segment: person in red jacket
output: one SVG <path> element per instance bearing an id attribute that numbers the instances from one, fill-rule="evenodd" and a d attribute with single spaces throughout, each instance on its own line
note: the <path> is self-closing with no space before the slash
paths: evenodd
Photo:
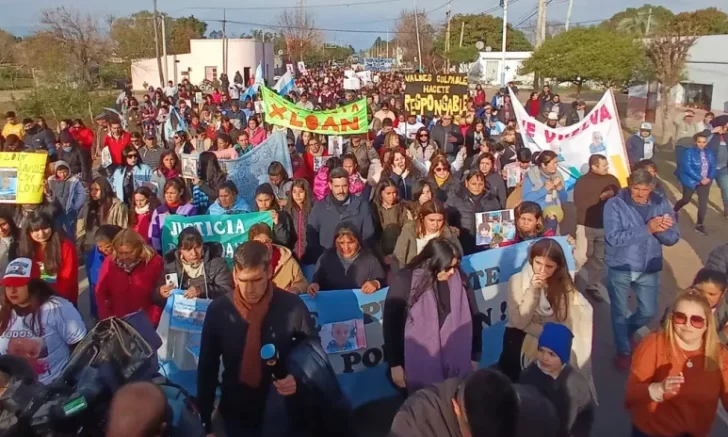
<path id="1" fill-rule="evenodd" d="M 292 168 L 293 172 L 292 179 L 308 179 L 309 175 L 306 164 L 303 159 L 303 156 L 296 151 L 295 143 L 292 138 L 288 138 L 287 141 L 288 149 L 290 156 Z"/>
<path id="2" fill-rule="evenodd" d="M 94 142 L 94 132 L 89 128 L 85 126 L 84 122 L 80 119 L 75 119 L 72 126 L 69 130 L 71 134 L 74 139 L 82 148 L 90 153 L 92 149 Z"/>
<path id="3" fill-rule="evenodd" d="M 159 324 L 162 309 L 154 304 L 152 297 L 163 271 L 164 263 L 162 258 L 144 240 L 138 233 L 130 229 L 123 229 L 112 241 L 113 253 L 104 260 L 100 272 L 95 292 L 100 320 L 113 316 L 120 317 L 139 311 L 144 311 L 155 327 Z"/>
<path id="4" fill-rule="evenodd" d="M 28 219 L 23 229 L 18 250 L 20 257 L 27 257 L 34 261 L 40 269 L 42 279 L 51 284 L 57 293 L 62 297 L 77 305 L 79 289 L 78 284 L 78 275 L 79 263 L 75 245 L 63 235 L 62 231 L 54 229 L 52 217 L 44 213 L 34 212 Z"/>
<path id="5" fill-rule="evenodd" d="M 315 165 L 315 161 L 314 158 L 327 157 L 329 156 L 328 150 L 320 143 L 318 136 L 313 136 L 309 139 L 306 150 L 303 154 L 303 159 L 305 167 L 306 167 L 307 179 L 312 186 L 313 184 L 313 179 L 318 170 L 326 160 L 322 160 L 321 165 Z"/>
<path id="6" fill-rule="evenodd" d="M 122 150 L 131 143 L 131 138 L 130 133 L 123 130 L 120 121 L 115 120 L 110 123 L 110 134 L 104 138 L 104 147 L 108 147 L 110 153 L 112 158 L 112 163 L 116 165 L 120 165 L 123 163 L 122 156 Z"/>
<path id="7" fill-rule="evenodd" d="M 149 235 L 149 230 L 153 213 L 160 203 L 154 192 L 150 187 L 142 186 L 136 189 L 134 193 L 134 208 L 130 210 L 128 223 L 130 228 L 140 234 L 147 244 L 152 244 Z"/>

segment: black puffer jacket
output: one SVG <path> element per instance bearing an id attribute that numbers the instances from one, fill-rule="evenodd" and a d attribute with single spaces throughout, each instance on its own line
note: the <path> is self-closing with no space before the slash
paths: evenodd
<path id="1" fill-rule="evenodd" d="M 164 277 L 168 274 L 176 274 L 179 282 L 180 289 L 186 290 L 194 286 L 202 291 L 201 297 L 214 299 L 233 291 L 233 281 L 232 274 L 225 259 L 222 257 L 223 249 L 220 243 L 214 242 L 205 242 L 203 246 L 203 275 L 195 280 L 184 274 L 178 248 L 164 255 L 165 264 L 163 273 L 159 281 L 157 289 L 154 294 L 154 300 L 157 305 L 164 307 L 167 300 L 160 295 L 159 290 L 166 282 Z"/>
<path id="2" fill-rule="evenodd" d="M 458 181 L 455 175 L 451 174 L 449 178 L 445 182 L 442 186 L 438 186 L 433 176 L 429 175 L 426 179 L 436 188 L 434 195 L 434 198 L 436 198 L 444 203 L 448 200 L 447 199 L 455 195 L 461 186 Z"/>
<path id="3" fill-rule="evenodd" d="M 460 232 L 459 239 L 463 248 L 464 255 L 469 255 L 476 252 L 475 239 L 475 213 L 494 211 L 501 209 L 499 201 L 493 192 L 487 191 L 478 198 L 474 198 L 468 190 L 463 187 L 454 195 L 449 197 L 446 203 L 449 224 L 458 228 Z"/>

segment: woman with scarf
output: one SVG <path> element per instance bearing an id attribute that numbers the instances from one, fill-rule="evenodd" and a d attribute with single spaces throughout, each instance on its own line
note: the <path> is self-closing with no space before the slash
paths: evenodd
<path id="1" fill-rule="evenodd" d="M 258 121 L 255 117 L 248 119 L 248 126 L 245 130 L 249 136 L 249 141 L 253 146 L 257 146 L 267 139 L 268 135 L 265 129 L 259 127 Z"/>
<path id="2" fill-rule="evenodd" d="M 29 218 L 22 230 L 19 244 L 18 255 L 30 259 L 39 266 L 41 278 L 50 283 L 59 295 L 77 306 L 79 289 L 78 276 L 79 262 L 76 247 L 62 232 L 55 229 L 52 225 L 52 218 L 42 213 L 34 213 Z"/>
<path id="3" fill-rule="evenodd" d="M 223 257 L 223 248 L 221 244 L 216 242 L 204 242 L 199 230 L 193 227 L 189 227 L 182 230 L 178 237 L 177 247 L 164 255 L 164 269 L 157 279 L 157 286 L 153 297 L 155 302 L 159 307 L 164 308 L 167 300 L 174 289 L 184 290 L 184 298 L 195 298 L 214 299 L 227 294 L 233 290 L 232 275 L 226 261 Z M 168 283 L 165 278 L 169 275 L 175 275 L 177 279 L 176 283 Z"/>
<path id="4" fill-rule="evenodd" d="M 309 216 L 313 207 L 313 197 L 310 186 L 307 180 L 303 179 L 294 179 L 291 189 L 291 198 L 284 210 L 291 216 L 294 226 L 295 234 L 292 240 L 294 257 L 302 263 L 305 257 L 307 241 L 306 236 L 306 230 Z"/>
<path id="5" fill-rule="evenodd" d="M 257 241 L 247 241 L 236 249 L 233 264 L 234 291 L 214 301 L 209 306 L 202 330 L 197 385 L 197 399 L 205 432 L 212 433 L 212 414 L 216 408 L 227 436 L 261 436 L 286 435 L 295 425 L 278 402 L 268 402 L 276 390 L 288 405 L 289 398 L 297 392 L 297 385 L 304 383 L 289 375 L 281 379 L 274 379 L 261 361 L 261 346 L 274 343 L 278 359 L 285 363 L 296 342 L 309 341 L 320 342 L 313 320 L 306 306 L 298 296 L 280 289 L 273 284 L 270 271 L 271 253 L 267 246 Z M 220 388 L 219 404 L 215 401 Z M 220 382 L 221 359 L 223 370 Z"/>
<path id="6" fill-rule="evenodd" d="M 128 145 L 122 151 L 122 165 L 116 167 L 109 180 L 117 197 L 123 202 L 128 205 L 133 204 L 133 195 L 134 191 L 145 183 L 150 181 L 152 177 L 152 169 L 142 162 L 140 154 L 138 150 L 132 145 Z"/>
<path id="7" fill-rule="evenodd" d="M 487 188 L 495 197 L 500 205 L 500 209 L 505 209 L 506 205 L 507 195 L 505 183 L 500 173 L 496 171 L 496 161 L 494 156 L 490 153 L 482 153 L 474 161 L 470 169 L 472 171 L 479 171 L 485 175 L 485 180 Z"/>
<path id="8" fill-rule="evenodd" d="M 274 243 L 291 248 L 294 240 L 294 226 L 292 218 L 286 211 L 281 209 L 277 202 L 273 189 L 269 183 L 265 183 L 258 186 L 255 193 L 255 211 L 262 212 L 269 211 L 273 220 Z"/>
<path id="9" fill-rule="evenodd" d="M 399 198 L 406 201 L 412 200 L 412 185 L 415 179 L 413 167 L 405 152 L 395 149 L 391 154 L 388 160 L 384 164 L 382 172 L 382 176 L 379 183 L 387 179 L 391 180 L 397 188 Z"/>
<path id="10" fill-rule="evenodd" d="M 486 185 L 486 178 L 484 174 L 477 170 L 469 172 L 465 179 L 464 183 L 455 194 L 449 197 L 445 203 L 448 214 L 448 223 L 459 230 L 459 238 L 465 255 L 469 255 L 483 249 L 475 246 L 476 231 L 475 226 L 475 214 L 480 213 L 501 210 L 501 205 L 495 194 Z"/>
<path id="11" fill-rule="evenodd" d="M 218 190 L 227 179 L 225 172 L 223 171 L 215 154 L 211 152 L 204 152 L 199 155 L 198 163 L 199 173 L 199 178 L 192 178 L 192 187 L 193 205 L 197 208 L 198 214 L 203 214 L 208 210 L 209 206 L 217 200 L 218 194 Z"/>
<path id="12" fill-rule="evenodd" d="M 385 351 L 393 382 L 398 388 L 411 394 L 423 387 L 441 382 L 452 377 L 463 377 L 477 369 L 482 350 L 482 330 L 475 295 L 469 284 L 468 277 L 460 268 L 462 254 L 457 246 L 447 239 L 438 237 L 428 242 L 422 251 L 395 276 L 386 297 L 383 314 Z"/>
<path id="13" fill-rule="evenodd" d="M 431 159 L 433 155 L 437 152 L 437 144 L 430 138 L 430 134 L 426 127 L 422 127 L 417 130 L 415 138 L 407 149 L 407 154 L 413 161 L 413 165 L 416 166 L 421 174 L 426 174 L 428 169 L 427 164 Z"/>
<path id="14" fill-rule="evenodd" d="M 395 245 L 404 225 L 409 222 L 412 218 L 405 202 L 400 199 L 397 184 L 391 179 L 382 179 L 375 189 L 372 210 L 374 227 L 378 237 L 374 239 L 378 242 L 376 249 L 378 255 L 384 264 L 388 266 L 392 264 L 392 255 L 395 249 Z"/>
<path id="15" fill-rule="evenodd" d="M 149 231 L 151 224 L 153 213 L 159 205 L 159 201 L 153 190 L 148 187 L 144 186 L 135 189 L 134 198 L 134 206 L 129 212 L 128 225 L 142 236 L 147 244 L 151 244 L 151 240 L 149 236 Z"/>
<path id="16" fill-rule="evenodd" d="M 156 188 L 157 193 L 161 195 L 161 191 L 165 185 L 167 180 L 180 177 L 181 175 L 181 162 L 177 154 L 172 150 L 164 150 L 161 154 L 158 167 L 152 172 L 151 182 Z"/>
<path id="17" fill-rule="evenodd" d="M 106 178 L 99 176 L 89 186 L 89 197 L 90 201 L 88 205 L 87 214 L 80 227 L 79 236 L 84 238 L 84 244 L 87 248 L 94 245 L 94 235 L 97 228 L 105 224 L 116 225 L 122 228 L 127 228 L 129 214 L 127 206 L 116 197 L 110 184 Z"/>
<path id="18" fill-rule="evenodd" d="M 273 234 L 269 225 L 265 223 L 256 223 L 249 228 L 248 233 L 248 240 L 261 242 L 269 248 L 271 256 L 271 263 L 270 268 L 272 272 L 274 285 L 281 289 L 297 294 L 306 293 L 308 282 L 304 276 L 299 264 L 294 257 L 290 249 L 273 243 Z"/>
<path id="19" fill-rule="evenodd" d="M 593 330 L 593 311 L 591 305 L 576 288 L 570 275 L 564 253 L 558 242 L 549 238 L 543 238 L 532 245 L 529 250 L 528 260 L 520 271 L 509 278 L 509 291 L 507 303 L 508 319 L 503 341 L 503 347 L 498 366 L 513 382 L 518 382 L 521 370 L 537 358 L 538 340 L 545 323 L 550 322 L 566 325 L 574 334 L 571 351 L 574 358 L 570 361 L 591 382 L 591 369 Z"/>
<path id="20" fill-rule="evenodd" d="M 315 176 L 320 168 L 314 169 L 315 165 L 315 158 L 328 157 L 329 155 L 327 148 L 323 147 L 318 137 L 314 135 L 309 139 L 306 150 L 303 155 L 303 159 L 307 169 L 307 173 L 309 176 L 308 182 L 313 186 Z"/>
<path id="21" fill-rule="evenodd" d="M 561 205 L 567 201 L 567 194 L 563 177 L 561 175 L 558 168 L 558 158 L 557 153 L 547 150 L 540 153 L 536 161 L 536 165 L 527 172 L 523 180 L 522 189 L 522 200 L 535 202 L 539 204 L 544 212 L 546 227 L 556 229 L 558 223 L 563 216 L 563 210 Z"/>
<path id="22" fill-rule="evenodd" d="M 357 231 L 347 221 L 337 224 L 334 236 L 334 247 L 325 250 L 317 262 L 312 280 L 307 291 L 310 296 L 315 296 L 319 291 L 336 290 L 359 289 L 366 294 L 370 294 L 386 286 L 385 279 L 386 275 L 377 257 L 362 246 L 361 239 Z"/>
<path id="23" fill-rule="evenodd" d="M 182 180 L 178 178 L 167 180 L 163 192 L 164 196 L 163 201 L 153 212 L 151 224 L 149 228 L 149 237 L 155 250 L 160 253 L 163 251 L 161 239 L 162 231 L 166 217 L 172 215 L 192 216 L 196 215 L 196 209 L 189 199 L 189 193 L 185 184 Z"/>
<path id="24" fill-rule="evenodd" d="M 440 201 L 445 202 L 458 191 L 459 185 L 451 171 L 451 166 L 445 154 L 437 153 L 432 157 L 428 174 L 426 179 L 436 187 L 434 195 Z"/>
<path id="25" fill-rule="evenodd" d="M 475 119 L 471 125 L 467 130 L 464 143 L 466 150 L 466 156 L 471 156 L 478 153 L 482 140 L 483 142 L 488 135 L 485 129 L 485 122 L 481 119 Z"/>
<path id="26" fill-rule="evenodd" d="M 162 259 L 143 239 L 138 233 L 130 229 L 124 229 L 117 234 L 112 243 L 113 253 L 106 257 L 101 267 L 95 292 L 100 320 L 110 317 L 122 317 L 140 310 L 144 312 L 155 327 L 159 322 L 163 310 L 154 305 L 153 297 L 159 280 L 162 276 L 164 264 Z"/>

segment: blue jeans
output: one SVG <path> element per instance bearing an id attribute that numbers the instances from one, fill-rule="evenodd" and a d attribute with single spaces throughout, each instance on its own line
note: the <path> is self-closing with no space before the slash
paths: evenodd
<path id="1" fill-rule="evenodd" d="M 622 271 L 609 268 L 607 275 L 607 286 L 611 303 L 611 321 L 618 353 L 627 355 L 631 353 L 630 340 L 636 331 L 650 322 L 656 314 L 657 310 L 659 283 L 659 272 L 649 273 Z M 629 297 L 630 289 L 634 291 L 637 299 L 637 310 L 630 315 L 629 304 Z"/>
<path id="2" fill-rule="evenodd" d="M 720 189 L 724 209 L 723 214 L 728 216 L 728 167 L 722 167 L 718 172 L 716 177 L 716 181 Z"/>

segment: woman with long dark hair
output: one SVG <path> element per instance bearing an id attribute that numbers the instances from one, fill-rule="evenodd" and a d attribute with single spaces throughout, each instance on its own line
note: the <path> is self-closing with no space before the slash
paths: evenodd
<path id="1" fill-rule="evenodd" d="M 158 166 L 154 170 L 151 179 L 151 181 L 156 188 L 156 194 L 161 196 L 161 192 L 166 183 L 166 181 L 171 179 L 181 177 L 181 161 L 176 153 L 171 149 L 169 150 L 165 150 L 161 153 Z"/>
<path id="2" fill-rule="evenodd" d="M 132 145 L 128 145 L 122 151 L 122 164 L 116 167 L 109 180 L 117 197 L 127 205 L 133 204 L 133 194 L 136 189 L 145 183 L 150 181 L 152 177 L 152 171 L 150 167 L 143 163 L 139 151 Z"/>
<path id="3" fill-rule="evenodd" d="M 412 200 L 406 203 L 412 217 L 417 217 L 418 210 L 424 203 L 434 198 L 435 188 L 433 184 L 426 179 L 417 179 L 412 186 Z"/>
<path id="4" fill-rule="evenodd" d="M 391 265 L 391 256 L 395 249 L 395 245 L 404 225 L 410 221 L 412 217 L 404 202 L 400 200 L 397 184 L 391 179 L 387 178 L 383 178 L 378 184 L 375 189 L 372 209 L 373 221 L 377 235 L 377 253 L 386 265 Z"/>
<path id="5" fill-rule="evenodd" d="M 475 119 L 469 127 L 465 136 L 464 144 L 466 148 L 466 156 L 471 156 L 477 154 L 479 150 L 481 142 L 489 135 L 485 128 L 485 122 L 481 119 Z"/>
<path id="6" fill-rule="evenodd" d="M 455 195 L 448 198 L 445 204 L 448 211 L 448 222 L 459 230 L 459 239 L 466 255 L 474 254 L 479 248 L 475 245 L 476 234 L 475 214 L 480 213 L 501 210 L 500 204 L 494 194 L 490 192 L 485 181 L 485 176 L 479 171 L 470 171 L 466 177 L 464 184 Z"/>
<path id="7" fill-rule="evenodd" d="M 60 231 L 53 228 L 51 218 L 45 214 L 39 213 L 30 216 L 21 233 L 19 248 L 19 256 L 29 258 L 38 265 L 43 279 L 52 284 L 58 295 L 68 300 L 73 304 L 77 304 L 79 290 L 78 283 L 78 271 L 79 263 L 75 245 Z"/>
<path id="8" fill-rule="evenodd" d="M 490 193 L 492 193 L 500 204 L 501 209 L 505 209 L 507 197 L 506 186 L 501 174 L 496 169 L 496 161 L 495 156 L 490 153 L 481 153 L 475 160 L 471 168 L 471 171 L 476 170 L 481 172 L 485 177 L 486 185 Z"/>
<path id="9" fill-rule="evenodd" d="M 285 210 L 291 217 L 294 226 L 295 234 L 292 239 L 293 247 L 293 252 L 297 260 L 303 262 L 306 251 L 307 240 L 306 235 L 306 230 L 309 216 L 313 207 L 313 197 L 309 183 L 306 179 L 295 179 L 291 187 L 291 198 Z"/>
<path id="10" fill-rule="evenodd" d="M 463 377 L 477 369 L 482 350 L 482 329 L 474 293 L 469 284 L 467 275 L 460 269 L 462 254 L 456 245 L 444 238 L 436 238 L 427 243 L 423 250 L 394 278 L 386 297 L 383 318 L 385 350 L 393 382 L 399 388 L 412 393 L 423 387 L 440 382 L 451 377 Z"/>
<path id="11" fill-rule="evenodd" d="M 163 249 L 161 242 L 162 229 L 167 216 L 172 215 L 192 216 L 196 215 L 196 209 L 190 201 L 190 195 L 184 182 L 180 178 L 175 178 L 167 181 L 164 187 L 164 198 L 162 203 L 153 212 L 151 224 L 149 228 L 149 237 L 155 250 L 161 253 Z"/>
<path id="12" fill-rule="evenodd" d="M 9 262 L 18 257 L 18 250 L 20 231 L 16 225 L 10 212 L 6 211 L 0 211 L 0 272 L 4 272 Z"/>
<path id="13" fill-rule="evenodd" d="M 199 214 L 204 214 L 212 203 L 214 203 L 218 196 L 218 190 L 227 179 L 226 175 L 220 166 L 217 156 L 211 152 L 204 152 L 199 155 L 198 163 L 199 169 L 199 178 L 192 179 L 192 189 L 193 203 L 197 209 Z"/>
<path id="14" fill-rule="evenodd" d="M 538 340 L 545 323 L 550 322 L 566 325 L 573 332 L 572 354 L 575 358 L 571 363 L 577 368 L 591 381 L 591 365 L 593 333 L 593 311 L 591 305 L 578 291 L 569 273 L 565 255 L 558 242 L 549 238 L 543 238 L 532 245 L 529 251 L 528 260 L 520 271 L 509 278 L 508 311 L 508 321 L 504 335 L 502 352 L 498 364 L 500 369 L 514 382 L 518 381 L 521 370 L 537 358 Z"/>
<path id="15" fill-rule="evenodd" d="M 134 206 L 129 212 L 129 216 L 128 223 L 129 227 L 139 233 L 144 239 L 147 244 L 151 244 L 149 229 L 151 225 L 153 213 L 160 204 L 159 200 L 153 190 L 149 187 L 143 186 L 134 191 Z"/>
<path id="16" fill-rule="evenodd" d="M 292 248 L 294 226 L 292 218 L 286 211 L 281 209 L 277 202 L 273 188 L 269 183 L 265 183 L 258 186 L 255 193 L 255 203 L 256 201 L 255 211 L 263 212 L 264 211 L 270 211 L 273 223 L 274 242 L 279 245 Z"/>
<path id="17" fill-rule="evenodd" d="M 86 336 L 86 328 L 83 320 L 77 309 L 67 300 L 56 294 L 50 284 L 40 278 L 40 270 L 34 262 L 27 258 L 17 258 L 8 265 L 2 283 L 5 289 L 4 302 L 0 310 L 0 355 L 14 355 L 26 359 L 40 383 L 49 384 L 60 375 L 68 363 L 73 349 Z"/>
<path id="18" fill-rule="evenodd" d="M 127 228 L 129 214 L 127 206 L 115 196 L 112 186 L 106 178 L 102 177 L 96 177 L 89 186 L 89 197 L 90 201 L 88 205 L 86 219 L 83 223 L 85 234 L 85 247 L 93 245 L 95 231 L 102 225 L 109 224 L 116 225 L 122 228 Z M 84 236 L 84 231 L 79 234 Z"/>
<path id="19" fill-rule="evenodd" d="M 389 158 L 384 164 L 381 177 L 379 183 L 386 179 L 389 179 L 394 182 L 400 199 L 408 201 L 412 199 L 412 185 L 415 179 L 415 171 L 410 160 L 405 151 L 398 149 L 394 149 Z"/>

